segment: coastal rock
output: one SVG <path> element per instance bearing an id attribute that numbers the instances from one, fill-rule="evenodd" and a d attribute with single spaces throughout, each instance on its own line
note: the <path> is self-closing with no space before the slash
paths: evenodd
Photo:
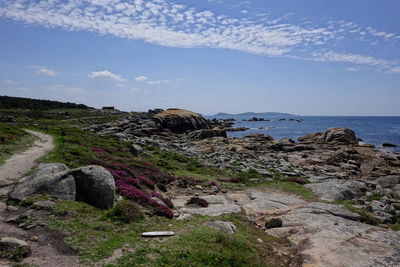
<path id="1" fill-rule="evenodd" d="M 354 131 L 351 130 L 347 128 L 331 128 L 329 129 L 323 133 L 315 133 L 309 134 L 303 137 L 298 138 L 299 141 L 309 143 L 319 143 L 340 144 L 347 144 L 345 145 L 353 144 L 357 144 L 358 140 L 354 132 Z"/>
<path id="2" fill-rule="evenodd" d="M 326 143 L 348 144 L 357 144 L 358 140 L 354 132 L 354 131 L 351 130 L 347 128 L 330 128 L 326 132 L 325 131 L 321 137 Z"/>
<path id="3" fill-rule="evenodd" d="M 318 196 L 322 199 L 329 201 L 348 200 L 363 196 L 361 189 L 365 187 L 365 184 L 355 181 L 344 181 L 337 179 L 331 179 L 320 183 L 318 183 L 304 185 L 309 188 Z"/>
<path id="4" fill-rule="evenodd" d="M 201 140 L 209 138 L 218 137 L 220 137 L 227 138 L 227 134 L 226 131 L 220 130 L 206 129 L 202 129 L 204 130 L 199 130 L 191 132 L 188 135 L 189 139 L 194 140 Z"/>
<path id="5" fill-rule="evenodd" d="M 92 165 L 75 169 L 70 172 L 75 179 L 76 187 L 76 201 L 81 201 L 102 209 L 107 209 L 112 207 L 114 203 L 115 191 L 115 182 L 113 177 L 109 171 L 104 168 L 100 166 L 96 166 Z"/>
<path id="6" fill-rule="evenodd" d="M 390 175 L 392 176 L 385 176 L 377 178 L 375 181 L 378 184 L 382 187 L 385 188 L 390 188 L 394 187 L 399 184 L 400 184 L 400 175 L 398 176 Z"/>
<path id="7" fill-rule="evenodd" d="M 383 142 L 382 147 L 388 147 L 393 148 L 398 146 L 396 144 L 388 143 L 384 143 Z"/>
<path id="8" fill-rule="evenodd" d="M 191 131 L 203 129 L 210 129 L 210 122 L 201 115 L 187 110 L 181 109 L 169 109 L 154 115 L 153 120 L 158 123 L 164 128 L 169 129 L 173 132 L 178 133 L 183 133 L 187 131 Z"/>
<path id="9" fill-rule="evenodd" d="M 69 173 L 69 169 L 66 165 L 57 163 L 53 163 L 49 164 L 40 164 L 36 172 L 29 176 L 22 178 L 19 183 L 9 197 L 14 200 L 22 201 L 32 196 L 41 194 L 53 196 L 61 200 L 75 200 L 76 190 L 74 177 Z"/>
<path id="10" fill-rule="evenodd" d="M 321 204 L 317 204 L 317 209 L 311 205 L 291 211 L 281 217 L 283 221 L 282 227 L 265 230 L 267 234 L 279 237 L 287 237 L 290 241 L 299 246 L 303 259 L 302 266 L 333 266 L 337 267 L 346 266 L 368 267 L 379 266 L 399 266 L 400 258 L 400 245 L 398 241 L 400 237 L 400 232 L 386 230 L 356 221 L 337 216 L 329 212 L 319 209 Z M 351 264 L 348 263 L 351 258 Z"/>
<path id="11" fill-rule="evenodd" d="M 265 228 L 268 229 L 281 227 L 283 223 L 281 218 L 270 218 L 265 224 Z"/>

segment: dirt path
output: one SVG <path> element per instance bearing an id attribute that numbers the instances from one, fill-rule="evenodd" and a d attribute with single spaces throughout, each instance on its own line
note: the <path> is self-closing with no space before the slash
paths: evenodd
<path id="1" fill-rule="evenodd" d="M 37 160 L 45 155 L 49 152 L 54 148 L 53 137 L 49 135 L 42 133 L 29 130 L 25 130 L 33 135 L 37 136 L 39 139 L 35 141 L 34 145 L 23 153 L 15 155 L 8 159 L 4 165 L 0 166 L 0 183 L 5 182 L 12 179 L 19 179 L 23 177 L 27 172 L 37 165 Z"/>

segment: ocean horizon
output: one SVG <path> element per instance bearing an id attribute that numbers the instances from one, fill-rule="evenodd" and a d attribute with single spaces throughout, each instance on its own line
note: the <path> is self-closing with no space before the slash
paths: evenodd
<path id="1" fill-rule="evenodd" d="M 245 127 L 250 129 L 245 131 L 235 132 L 228 132 L 229 137 L 242 137 L 248 134 L 259 133 L 266 134 L 272 136 L 275 140 L 279 140 L 283 138 L 291 138 L 295 140 L 310 133 L 319 132 L 323 132 L 329 128 L 338 127 L 345 127 L 354 131 L 358 137 L 362 139 L 362 142 L 375 145 L 377 148 L 386 150 L 392 152 L 400 152 L 400 116 L 302 116 L 296 115 L 290 116 L 286 115 L 262 116 L 256 117 L 265 119 L 265 121 L 245 121 L 254 117 L 254 116 L 228 114 L 222 115 L 205 116 L 209 119 L 227 119 L 231 118 L 235 119 L 235 123 L 232 127 Z M 386 148 L 382 147 L 382 143 L 390 143 L 398 146 L 394 148 Z"/>

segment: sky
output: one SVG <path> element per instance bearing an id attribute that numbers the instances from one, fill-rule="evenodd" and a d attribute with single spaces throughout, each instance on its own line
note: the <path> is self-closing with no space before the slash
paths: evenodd
<path id="1" fill-rule="evenodd" d="M 0 0 L 0 95 L 4 95 L 75 102 L 95 107 L 112 106 L 127 111 L 144 111 L 155 108 L 184 108 L 208 115 L 220 112 L 237 113 L 250 111 L 259 112 L 287 112 L 301 115 L 356 116 L 400 116 L 400 0 L 308 0 L 304 1 L 292 0 L 267 1 L 263 0 L 53 0 Z"/>

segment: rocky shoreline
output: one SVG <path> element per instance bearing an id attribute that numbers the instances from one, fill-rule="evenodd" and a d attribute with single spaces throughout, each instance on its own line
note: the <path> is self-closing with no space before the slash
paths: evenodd
<path id="1" fill-rule="evenodd" d="M 226 130 L 232 126 L 232 121 L 210 121 L 203 118 L 200 114 L 179 110 L 164 112 L 158 109 L 159 113 L 152 111 L 144 115 L 136 116 L 128 116 L 116 122 L 87 128 L 101 135 L 113 136 L 121 140 L 130 141 L 140 146 L 147 145 L 156 145 L 165 150 L 175 150 L 197 159 L 206 165 L 220 169 L 244 172 L 251 170 L 255 170 L 262 175 L 264 180 L 272 179 L 273 175 L 278 173 L 288 177 L 304 177 L 311 183 L 306 185 L 322 199 L 329 201 L 352 200 L 358 201 L 360 207 L 371 210 L 379 221 L 383 223 L 392 222 L 400 213 L 400 158 L 388 155 L 367 144 L 359 144 L 359 140 L 352 130 L 344 128 L 332 128 L 323 133 L 312 133 L 296 141 L 287 138 L 277 141 L 269 136 L 261 134 L 250 134 L 240 138 L 227 138 Z M 383 195 L 380 200 L 367 201 L 373 196 Z"/>
<path id="2" fill-rule="evenodd" d="M 288 240 L 287 248 L 280 247 L 276 253 L 285 259 L 285 266 L 399 266 L 400 259 L 399 232 L 389 229 L 400 222 L 400 157 L 388 155 L 368 144 L 361 144 L 353 131 L 346 128 L 332 128 L 320 133 L 310 133 L 296 141 L 288 138 L 274 140 L 271 136 L 260 134 L 250 134 L 240 138 L 229 137 L 227 132 L 232 131 L 233 121 L 208 120 L 196 113 L 179 109 L 165 110 L 151 110 L 146 113 L 132 113 L 116 121 L 88 126 L 82 128 L 100 135 L 131 142 L 130 153 L 140 160 L 149 156 L 151 149 L 184 156 L 222 173 L 242 176 L 198 182 L 193 178 L 165 176 L 165 172 L 156 174 L 170 180 L 161 186 L 140 175 L 136 178 L 127 177 L 131 167 L 119 164 L 115 170 L 111 167 L 89 166 L 71 169 L 62 164 L 42 164 L 33 174 L 22 179 L 9 195 L 9 200 L 25 201 L 36 194 L 59 194 L 58 199 L 78 200 L 100 208 L 108 208 L 114 204 L 114 193 L 118 187 L 117 202 L 121 201 L 125 188 L 127 194 L 134 194 L 134 200 L 143 198 L 143 208 L 150 216 L 157 215 L 184 221 L 195 214 L 214 217 L 226 214 L 244 214 L 255 226 L 271 236 Z M 303 195 L 262 185 L 291 183 L 311 192 Z M 228 221 L 210 221 L 206 224 L 233 234 L 236 226 Z M 113 156 L 100 147 L 92 147 L 92 152 L 107 158 Z M 127 180 L 145 185 L 155 191 L 142 191 L 129 184 Z M 33 205 L 55 205 L 52 201 L 38 201 Z M 351 257 L 355 260 L 350 265 L 346 260 Z M 66 193 L 61 188 L 69 188 Z"/>

